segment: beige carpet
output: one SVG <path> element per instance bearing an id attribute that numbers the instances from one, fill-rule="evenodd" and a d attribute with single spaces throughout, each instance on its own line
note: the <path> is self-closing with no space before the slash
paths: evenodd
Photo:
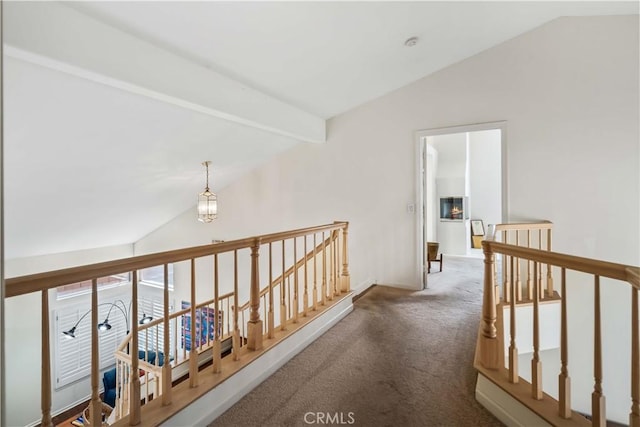
<path id="1" fill-rule="evenodd" d="M 242 426 L 296 426 L 319 425 L 394 426 L 498 426 L 503 425 L 474 400 L 475 375 L 472 363 L 481 308 L 482 259 L 446 258 L 443 271 L 429 274 L 429 290 L 415 292 L 377 286 L 356 302 L 354 311 L 212 423 L 211 427 Z"/>

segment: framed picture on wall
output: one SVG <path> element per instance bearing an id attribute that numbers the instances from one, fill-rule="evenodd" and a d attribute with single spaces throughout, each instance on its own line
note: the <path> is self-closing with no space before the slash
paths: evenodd
<path id="1" fill-rule="evenodd" d="M 484 230 L 483 221 L 481 220 L 471 220 L 471 228 L 472 236 L 484 236 Z"/>

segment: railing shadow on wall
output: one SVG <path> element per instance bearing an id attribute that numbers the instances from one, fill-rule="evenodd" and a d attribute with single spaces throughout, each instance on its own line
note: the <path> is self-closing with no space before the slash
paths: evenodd
<path id="1" fill-rule="evenodd" d="M 606 402 L 603 387 L 603 361 L 602 304 L 601 279 L 617 281 L 629 287 L 631 368 L 629 398 L 629 426 L 640 427 L 640 326 L 638 314 L 638 293 L 640 289 L 640 267 L 620 264 L 562 254 L 551 251 L 551 222 L 545 221 L 531 224 L 500 224 L 495 227 L 495 234 L 482 242 L 484 257 L 484 284 L 483 309 L 474 364 L 477 370 L 496 385 L 552 425 L 606 425 Z M 591 404 L 591 411 L 588 418 L 572 409 L 571 379 L 569 373 L 569 348 L 568 315 L 567 302 L 576 295 L 567 292 L 569 280 L 579 275 L 591 277 L 585 284 L 584 277 L 578 277 L 576 284 L 579 292 L 589 292 L 593 298 L 592 352 L 593 362 Z M 560 305 L 560 371 L 558 375 L 558 394 L 557 399 L 543 392 L 540 340 L 540 310 L 541 304 L 555 299 Z M 520 304 L 532 306 L 532 353 L 530 382 L 520 376 L 518 368 L 517 328 L 516 313 Z M 554 276 L 557 282 L 558 290 L 554 289 Z M 498 256 L 502 268 L 496 267 Z M 510 319 L 502 318 L 506 311 Z M 502 238 L 502 242 L 495 241 L 496 237 Z M 508 323 L 508 332 L 504 327 Z"/>
<path id="2" fill-rule="evenodd" d="M 223 375 L 222 351 L 224 343 L 229 343 L 233 361 L 239 361 L 243 357 L 253 360 L 268 341 L 295 327 L 351 290 L 348 260 L 348 222 L 336 222 L 330 224 L 124 259 L 13 278 L 6 280 L 6 298 L 39 292 L 41 296 L 42 329 L 41 426 L 52 426 L 49 305 L 49 291 L 58 287 L 87 280 L 92 282 L 91 302 L 92 324 L 97 325 L 99 298 L 97 283 L 99 278 L 122 273 L 131 273 L 131 295 L 132 313 L 138 313 L 138 298 L 139 270 L 164 265 L 164 316 L 142 326 L 133 321 L 131 330 L 116 352 L 117 394 L 115 412 L 116 424 L 141 424 L 144 405 L 152 397 L 161 401 L 165 419 L 190 403 L 182 398 L 177 405 L 172 398 L 176 370 L 184 365 L 189 387 L 194 388 L 199 385 L 199 362 L 203 353 L 211 352 L 213 374 Z M 190 267 L 190 299 L 186 307 L 171 313 L 169 309 L 169 283 L 168 264 L 186 262 Z M 90 421 L 90 425 L 101 425 L 102 404 L 99 391 L 100 378 L 97 328 L 92 328 Z M 196 263 L 209 265 L 213 282 L 203 285 L 196 276 Z M 197 291 L 209 285 L 214 298 L 198 300 Z"/>

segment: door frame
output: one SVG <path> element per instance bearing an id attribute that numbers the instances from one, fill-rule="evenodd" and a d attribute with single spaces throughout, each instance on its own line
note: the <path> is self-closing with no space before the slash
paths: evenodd
<path id="1" fill-rule="evenodd" d="M 490 130 L 501 130 L 501 186 L 502 222 L 507 222 L 508 216 L 508 198 L 507 142 L 507 121 L 502 121 L 481 123 L 419 130 L 414 132 L 416 152 L 416 199 L 417 203 L 416 240 L 416 283 L 420 283 L 420 289 L 427 289 L 427 268 L 425 260 L 426 224 L 426 215 L 425 204 L 427 155 L 426 142 L 426 137 L 460 133 Z"/>

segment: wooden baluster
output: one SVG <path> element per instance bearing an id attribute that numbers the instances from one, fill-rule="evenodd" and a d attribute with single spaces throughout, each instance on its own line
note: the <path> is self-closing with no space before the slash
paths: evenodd
<path id="1" fill-rule="evenodd" d="M 123 391 L 127 389 L 123 387 L 124 383 L 124 372 L 123 365 L 121 361 L 117 359 L 116 362 L 116 393 L 115 408 L 116 414 L 115 419 L 118 420 L 123 416 L 123 399 L 122 395 Z"/>
<path id="2" fill-rule="evenodd" d="M 190 303 L 190 309 L 191 317 L 190 322 L 191 336 L 189 359 L 189 386 L 193 388 L 198 386 L 198 355 L 196 347 L 199 339 L 198 331 L 196 329 L 197 325 L 196 320 L 197 311 L 196 310 L 197 301 L 196 296 L 195 260 L 195 259 L 191 258 L 191 274 Z"/>
<path id="3" fill-rule="evenodd" d="M 605 399 L 602 388 L 602 347 L 601 324 L 600 295 L 600 278 L 597 274 L 594 278 L 594 380 L 595 378 L 594 390 L 592 394 L 592 424 L 597 427 L 606 426 Z"/>
<path id="4" fill-rule="evenodd" d="M 334 268 L 333 272 L 334 276 L 334 296 L 338 296 L 340 293 L 340 267 L 339 246 L 340 248 L 339 241 L 339 235 L 338 230 L 333 230 L 334 236 L 335 236 L 333 240 L 334 250 L 333 249 L 334 257 Z"/>
<path id="5" fill-rule="evenodd" d="M 178 356 L 178 319 L 177 317 L 173 319 L 174 325 L 173 331 L 174 330 L 173 338 L 174 346 L 173 344 L 174 352 L 174 359 L 177 364 Z"/>
<path id="6" fill-rule="evenodd" d="M 495 292 L 493 285 L 494 281 L 493 275 L 494 267 L 494 254 L 491 249 L 490 245 L 490 241 L 482 241 L 484 256 L 484 271 L 483 294 L 483 300 L 480 345 L 481 362 L 484 367 L 488 369 L 498 369 L 499 351 L 504 352 L 504 349 L 499 349 L 498 345 L 497 332 L 495 324 L 497 318 Z"/>
<path id="7" fill-rule="evenodd" d="M 542 267 L 542 263 L 536 263 L 537 267 L 537 275 L 538 285 L 537 283 L 538 289 L 537 287 L 538 293 L 538 298 L 541 299 L 544 297 L 544 289 L 542 281 L 543 281 Z M 542 229 L 539 229 L 538 232 L 539 237 L 538 238 L 538 249 L 542 251 Z"/>
<path id="8" fill-rule="evenodd" d="M 186 347 L 186 335 L 187 337 L 186 330 L 187 332 L 186 323 L 186 319 L 185 314 L 181 315 L 181 325 L 182 349 L 182 358 L 185 359 L 187 358 Z"/>
<path id="9" fill-rule="evenodd" d="M 304 265 L 304 282 L 303 305 L 303 315 L 305 318 L 308 314 L 309 307 L 308 300 L 309 302 L 308 293 L 308 267 L 307 252 L 308 254 L 307 245 L 307 240 L 308 236 L 304 235 L 304 253 L 303 257 Z"/>
<path id="10" fill-rule="evenodd" d="M 342 267 L 341 290 L 346 293 L 350 291 L 350 278 L 348 256 L 348 223 L 345 223 L 342 233 L 342 247 L 343 245 L 342 254 L 342 261 L 343 269 Z"/>
<path id="11" fill-rule="evenodd" d="M 227 306 L 225 311 L 227 312 L 227 332 L 229 335 L 233 335 L 233 332 L 231 328 L 231 312 L 233 307 L 231 304 L 231 299 L 227 297 L 226 302 L 227 300 Z"/>
<path id="12" fill-rule="evenodd" d="M 527 281 L 526 285 L 527 291 L 527 297 L 529 301 L 533 301 L 533 288 L 531 271 L 532 269 L 532 262 L 531 260 L 527 260 Z M 531 230 L 527 230 L 527 247 L 531 249 Z"/>
<path id="13" fill-rule="evenodd" d="M 567 367 L 568 363 L 568 343 L 567 304 L 566 281 L 566 268 L 561 268 L 561 290 L 562 294 L 561 307 L 561 371 L 559 375 L 559 414 L 562 418 L 571 419 L 571 385 Z"/>
<path id="14" fill-rule="evenodd" d="M 506 258 L 503 254 L 502 272 L 503 290 L 503 298 L 505 302 L 510 302 L 510 297 L 509 286 L 510 282 L 509 277 L 509 268 Z M 503 230 L 503 238 L 502 236 L 503 243 L 508 244 L 508 234 L 507 230 Z"/>
<path id="15" fill-rule="evenodd" d="M 51 413 L 51 380 L 50 357 L 50 345 L 49 304 L 48 289 L 41 290 L 41 332 L 42 336 L 41 341 L 41 396 L 42 426 L 53 427 Z"/>
<path id="16" fill-rule="evenodd" d="M 214 256 L 214 324 L 214 336 L 215 338 L 213 346 L 213 360 L 212 373 L 215 374 L 222 372 L 221 353 L 221 336 L 223 333 L 222 325 L 225 320 L 219 315 L 221 314 L 219 296 L 219 269 L 218 256 L 217 252 Z"/>
<path id="17" fill-rule="evenodd" d="M 298 323 L 299 303 L 299 297 L 298 293 L 299 287 L 298 277 L 297 256 L 297 239 L 295 236 L 293 239 L 293 271 L 294 277 L 293 300 L 293 323 Z"/>
<path id="18" fill-rule="evenodd" d="M 202 350 L 206 345 L 207 349 L 211 344 L 211 338 L 205 322 L 209 321 L 207 318 L 210 308 L 211 310 L 211 305 L 207 303 L 202 309 L 200 313 L 200 337 L 204 333 L 205 339 L 201 343 L 200 349 Z M 214 319 L 215 321 L 215 316 Z"/>
<path id="19" fill-rule="evenodd" d="M 102 421 L 101 415 L 102 411 L 102 403 L 99 396 L 99 338 L 98 336 L 99 332 L 96 326 L 99 322 L 98 303 L 98 297 L 97 278 L 92 278 L 91 308 L 92 312 L 91 317 L 91 388 L 92 391 L 90 404 L 91 406 L 90 415 L 90 421 L 92 425 L 101 425 Z"/>
<path id="20" fill-rule="evenodd" d="M 515 288 L 516 284 L 512 279 L 510 289 L 511 296 L 510 307 L 510 335 L 509 358 L 509 381 L 512 383 L 518 383 L 519 379 L 518 368 L 518 350 L 516 344 L 516 292 Z M 510 257 L 511 268 L 513 272 L 514 257 Z"/>
<path id="21" fill-rule="evenodd" d="M 169 273 L 168 264 L 164 263 L 164 279 L 163 302 L 163 347 L 164 359 L 162 369 L 162 405 L 166 406 L 172 403 L 172 373 L 170 359 L 170 336 L 169 285 Z"/>
<path id="22" fill-rule="evenodd" d="M 282 271 L 280 283 L 280 294 L 281 298 L 280 317 L 281 325 L 280 323 L 280 328 L 282 331 L 286 330 L 287 310 L 286 292 L 285 277 L 285 239 L 282 242 Z"/>
<path id="23" fill-rule="evenodd" d="M 156 351 L 160 351 L 159 344 L 159 325 L 157 325 L 153 327 L 154 329 L 155 344 L 154 342 L 155 349 Z M 158 366 L 159 362 L 158 358 L 156 357 L 155 361 L 155 365 Z"/>
<path id="24" fill-rule="evenodd" d="M 640 330 L 639 307 L 638 294 L 638 290 L 631 286 L 632 297 L 631 318 L 632 325 L 631 326 L 631 395 L 632 401 L 631 410 L 629 418 L 629 423 L 630 427 L 640 427 Z"/>
<path id="25" fill-rule="evenodd" d="M 326 243 L 325 232 L 323 232 L 322 235 L 322 292 L 321 305 L 326 305 L 327 292 L 326 271 L 327 267 L 326 262 Z"/>
<path id="26" fill-rule="evenodd" d="M 506 299 L 501 297 L 501 291 L 497 281 L 497 262 L 494 262 L 494 276 L 493 274 L 494 280 L 494 286 L 495 300 L 498 304 L 503 301 L 506 303 L 508 302 Z"/>
<path id="27" fill-rule="evenodd" d="M 516 295 L 517 301 L 522 301 L 522 293 L 521 278 L 520 259 L 516 257 L 515 262 L 515 270 L 512 262 L 511 267 L 512 275 L 515 274 L 516 291 Z M 516 241 L 515 242 L 516 246 L 520 246 L 519 235 L 519 230 L 515 230 L 515 237 Z"/>
<path id="28" fill-rule="evenodd" d="M 250 287 L 250 318 L 247 327 L 247 346 L 249 350 L 261 350 L 263 347 L 263 322 L 260 318 L 260 292 L 259 269 L 259 250 L 261 243 L 260 238 L 256 238 L 254 244 L 251 248 L 251 282 Z"/>
<path id="29" fill-rule="evenodd" d="M 335 288 L 334 273 L 335 266 L 334 259 L 334 253 L 333 249 L 334 247 L 333 232 L 330 232 L 329 243 L 329 269 L 328 300 L 331 301 L 334 299 L 334 292 Z"/>
<path id="30" fill-rule="evenodd" d="M 312 302 L 313 304 L 312 308 L 315 312 L 317 309 L 318 300 L 317 279 L 317 236 L 314 232 L 313 239 L 313 300 Z"/>
<path id="31" fill-rule="evenodd" d="M 245 310 L 244 310 L 240 312 L 241 320 L 240 318 L 240 323 L 241 331 L 239 335 L 240 337 L 244 337 L 246 336 L 245 325 Z M 240 346 L 241 348 L 244 344 L 243 341 L 245 340 L 244 339 L 240 339 Z"/>
<path id="32" fill-rule="evenodd" d="M 293 304 L 293 296 L 291 284 L 291 275 L 287 275 L 287 283 L 288 301 L 287 307 L 288 309 L 288 318 L 291 319 L 293 318 L 292 310 Z"/>
<path id="33" fill-rule="evenodd" d="M 540 333 L 539 328 L 539 303 L 540 295 L 539 288 L 540 284 L 538 280 L 538 263 L 534 261 L 534 287 L 535 285 L 533 304 L 533 356 L 531 362 L 531 372 L 532 396 L 534 399 L 541 400 L 543 392 L 542 387 L 542 365 L 539 356 L 539 337 Z"/>
<path id="34" fill-rule="evenodd" d="M 121 391 L 121 415 L 122 417 L 129 414 L 130 408 L 130 398 L 129 393 L 131 388 L 130 385 L 131 378 L 130 371 L 131 373 L 131 368 L 130 364 L 122 363 L 122 385 L 123 387 Z"/>
<path id="35" fill-rule="evenodd" d="M 233 312 L 234 316 L 233 321 L 234 325 L 233 326 L 232 345 L 233 351 L 233 360 L 235 361 L 239 360 L 240 342 L 239 319 L 239 306 L 238 283 L 238 259 L 237 250 L 234 250 L 234 295 Z M 244 326 L 244 320 L 243 323 Z"/>
<path id="36" fill-rule="evenodd" d="M 264 294 L 261 298 L 262 299 L 263 319 L 268 319 L 268 294 Z M 263 322 L 264 327 L 263 330 L 263 335 L 268 335 L 268 322 Z"/>
<path id="37" fill-rule="evenodd" d="M 148 329 L 144 329 L 145 339 L 145 346 L 144 361 L 147 362 L 148 362 L 149 358 L 148 357 L 148 352 L 150 348 L 149 345 L 149 338 Z"/>
<path id="38" fill-rule="evenodd" d="M 274 337 L 274 307 L 273 284 L 273 261 L 272 246 L 272 242 L 269 242 L 269 289 L 268 293 L 269 297 L 268 305 L 269 307 L 267 319 L 268 319 L 268 338 L 270 339 Z"/>
<path id="39" fill-rule="evenodd" d="M 130 355 L 131 357 L 131 378 L 129 383 L 130 387 L 129 392 L 129 425 L 137 425 L 141 422 L 140 405 L 140 379 L 138 374 L 139 370 L 139 364 L 138 353 L 139 349 L 138 330 L 138 322 L 134 321 L 130 323 L 132 327 L 131 334 L 132 334 Z M 138 289 L 138 273 L 135 269 L 132 273 L 132 316 L 138 317 L 138 299 L 137 295 Z"/>
<path id="40" fill-rule="evenodd" d="M 553 293 L 554 289 L 553 280 L 551 269 L 551 265 L 547 263 L 547 279 L 546 294 L 548 298 L 549 298 L 553 297 Z M 548 228 L 547 233 L 547 251 L 551 251 L 551 242 L 552 230 Z"/>

